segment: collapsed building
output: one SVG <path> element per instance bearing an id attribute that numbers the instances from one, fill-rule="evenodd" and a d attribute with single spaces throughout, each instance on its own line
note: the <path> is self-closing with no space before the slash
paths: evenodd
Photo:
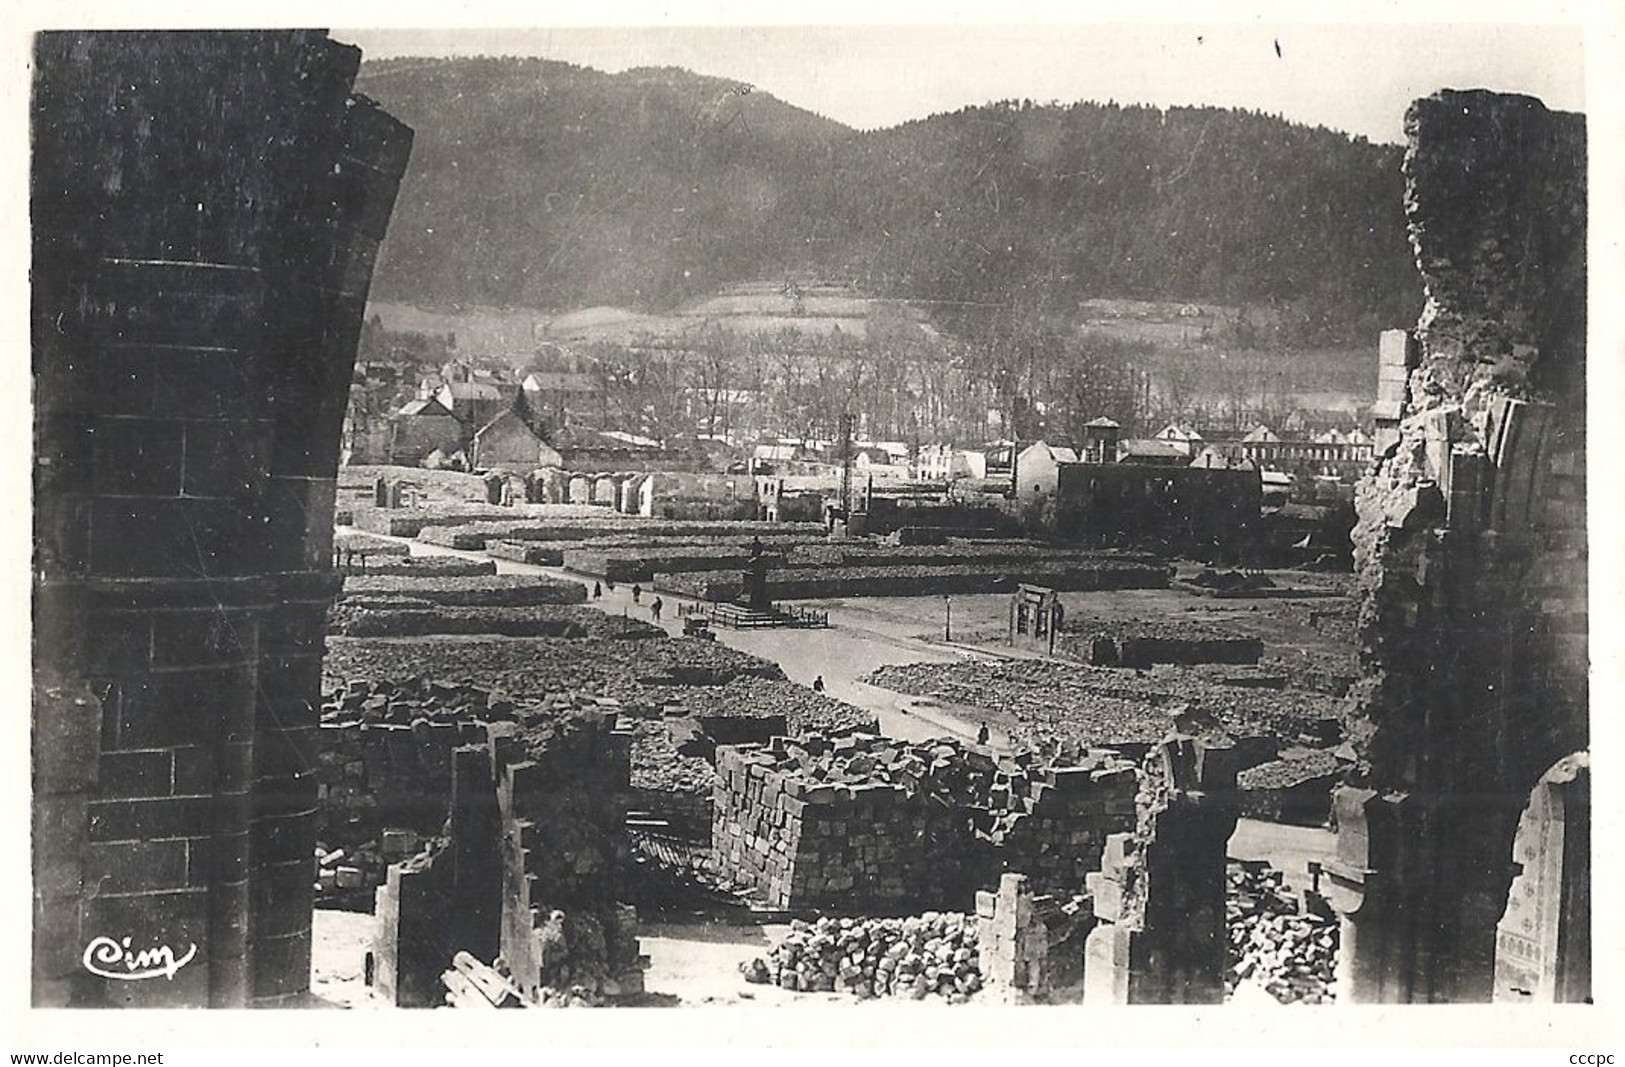
<path id="1" fill-rule="evenodd" d="M 445 835 L 409 861 L 393 864 L 376 895 L 375 984 L 387 1002 L 403 1007 L 432 1007 L 443 1001 L 442 976 L 459 954 L 502 962 L 506 978 L 522 1003 L 534 1004 L 571 991 L 592 998 L 641 994 L 644 959 L 639 952 L 636 910 L 620 903 L 628 849 L 625 799 L 629 793 L 631 734 L 592 700 L 567 697 L 511 722 L 483 723 L 484 739 L 455 749 Z"/>

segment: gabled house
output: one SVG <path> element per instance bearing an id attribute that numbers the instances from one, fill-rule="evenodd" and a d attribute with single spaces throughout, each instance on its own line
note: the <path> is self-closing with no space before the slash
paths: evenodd
<path id="1" fill-rule="evenodd" d="M 511 408 L 500 413 L 476 431 L 468 449 L 470 465 L 477 469 L 504 469 L 526 474 L 539 468 L 563 466 L 561 454 L 539 436 L 517 410 Z"/>
<path id="2" fill-rule="evenodd" d="M 921 480 L 949 481 L 962 478 L 986 478 L 988 469 L 988 457 L 985 451 L 974 449 L 961 449 L 948 445 L 927 445 L 920 448 L 914 466 L 915 476 Z"/>
<path id="3" fill-rule="evenodd" d="M 536 371 L 526 375 L 520 384 L 525 403 L 532 414 L 555 427 L 565 426 L 572 418 L 590 409 L 598 393 L 598 387 L 591 375 L 575 372 Z"/>
<path id="4" fill-rule="evenodd" d="M 443 405 L 433 398 L 414 400 L 404 405 L 390 417 L 387 451 L 388 463 L 412 466 L 421 464 L 426 457 L 437 450 L 447 455 L 460 450 L 467 435 L 464 425 Z"/>
<path id="5" fill-rule="evenodd" d="M 1038 441 L 1021 450 L 1015 460 L 1016 499 L 1024 502 L 1056 494 L 1060 468 L 1067 465 L 1074 465 L 1080 462 L 1078 454 L 1073 448 Z"/>
<path id="6" fill-rule="evenodd" d="M 484 426 L 510 405 L 512 398 L 497 384 L 487 381 L 448 381 L 435 394 L 435 399 L 471 430 Z"/>
<path id="7" fill-rule="evenodd" d="M 1180 449 L 1185 456 L 1193 456 L 1205 443 L 1201 434 L 1187 423 L 1171 423 L 1153 435 L 1153 439 L 1163 441 Z"/>
<path id="8" fill-rule="evenodd" d="M 905 480 L 910 477 L 910 470 L 906 462 L 896 462 L 894 454 L 880 447 L 859 447 L 853 451 L 853 467 L 855 472 L 867 477 L 882 479 Z"/>

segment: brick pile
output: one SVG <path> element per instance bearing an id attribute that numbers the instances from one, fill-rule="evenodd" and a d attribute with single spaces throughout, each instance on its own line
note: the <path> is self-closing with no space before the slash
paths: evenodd
<path id="1" fill-rule="evenodd" d="M 634 538 L 669 540 L 675 544 L 707 539 L 736 542 L 753 536 L 780 541 L 800 535 L 799 540 L 824 537 L 824 532 L 820 524 L 729 520 L 674 520 L 605 514 L 602 509 L 574 509 L 592 512 L 587 515 L 559 515 L 560 507 L 530 506 L 520 509 L 490 509 L 494 514 L 466 516 L 460 513 L 447 518 L 434 517 L 420 523 L 410 535 L 426 542 L 461 549 L 482 549 L 490 540 L 562 542 L 583 542 L 609 538 L 625 541 Z"/>
<path id="2" fill-rule="evenodd" d="M 493 576 L 497 573 L 495 561 L 472 560 L 448 556 L 375 555 L 367 554 L 338 559 L 335 566 L 337 573 L 347 576 L 426 578 L 465 578 Z"/>
<path id="3" fill-rule="evenodd" d="M 502 539 L 486 541 L 484 545 L 484 552 L 494 560 L 504 560 L 544 566 L 562 566 L 564 549 L 554 544 Z"/>
<path id="4" fill-rule="evenodd" d="M 864 680 L 894 691 L 980 709 L 1012 721 L 1011 735 L 1038 748 L 1059 744 L 1119 747 L 1127 751 L 1145 751 L 1164 737 L 1177 714 L 1215 722 L 1234 736 L 1336 736 L 1340 711 L 1339 702 L 1327 693 L 1301 689 L 1273 690 L 1227 686 L 1193 673 L 1199 668 L 1161 668 L 1143 675 L 1058 661 L 1006 661 L 968 660 L 949 663 L 917 663 L 882 667 Z"/>
<path id="5" fill-rule="evenodd" d="M 491 575 L 461 578 L 399 575 L 382 577 L 352 576 L 344 580 L 344 595 L 399 595 L 428 600 L 439 605 L 495 605 L 510 606 L 582 603 L 586 598 L 586 589 L 580 583 L 537 576 Z"/>
<path id="6" fill-rule="evenodd" d="M 361 557 L 402 556 L 410 555 L 410 547 L 403 542 L 360 532 L 335 533 L 333 544 L 335 561 L 340 563 L 356 561 Z"/>
<path id="7" fill-rule="evenodd" d="M 1228 995 L 1232 996 L 1243 981 L 1259 986 L 1281 1003 L 1327 1004 L 1335 1000 L 1334 975 L 1339 939 L 1338 925 L 1329 912 L 1307 911 L 1302 900 L 1285 887 L 1283 874 L 1260 863 L 1231 864 L 1227 872 L 1226 919 L 1229 953 L 1225 978 Z"/>
<path id="8" fill-rule="evenodd" d="M 1171 622 L 1147 619 L 1129 621 L 1068 618 L 1056 641 L 1057 652 L 1096 666 L 1145 668 L 1157 663 L 1184 664 L 1208 663 L 1239 664 L 1256 664 L 1263 653 L 1263 643 L 1258 637 L 1226 631 L 1215 627 L 1187 621 Z"/>
<path id="9" fill-rule="evenodd" d="M 813 732 L 794 739 L 776 738 L 770 746 L 738 746 L 718 750 L 712 841 L 714 863 L 719 875 L 757 890 L 774 907 L 797 908 L 855 902 L 883 906 L 962 899 L 1006 868 L 1027 871 L 1038 885 L 1075 888 L 1096 864 L 1106 835 L 1133 826 L 1136 777 L 1133 764 L 1108 751 L 1095 751 L 1065 766 L 1031 752 L 996 757 L 983 749 L 943 740 L 913 744 L 864 733 L 829 734 Z"/>
<path id="10" fill-rule="evenodd" d="M 821 918 L 812 923 L 794 919 L 789 934 L 772 948 L 766 958 L 755 958 L 740 968 L 747 982 L 772 984 L 793 991 L 849 993 L 861 999 L 888 996 L 922 1000 L 934 994 L 956 1004 L 965 1002 L 982 987 L 978 948 L 978 918 L 955 912 L 927 912 L 923 915 L 898 918 Z"/>
<path id="11" fill-rule="evenodd" d="M 1009 592 L 1017 582 L 1037 582 L 1060 590 L 1077 591 L 1166 588 L 1169 568 L 1158 564 L 1100 561 L 995 561 L 941 564 L 914 563 L 877 566 L 858 565 L 787 567 L 768 571 L 766 593 L 773 601 L 864 596 L 918 596 Z M 706 571 L 658 575 L 657 587 L 698 599 L 721 602 L 737 599 L 743 589 L 739 578 L 721 577 Z"/>
<path id="12" fill-rule="evenodd" d="M 328 613 L 329 633 L 336 636 L 369 637 L 428 636 L 448 634 L 492 635 L 515 637 L 589 638 L 598 637 L 631 640 L 664 637 L 664 630 L 640 620 L 610 616 L 597 610 L 567 605 L 505 606 L 444 606 L 409 598 L 345 597 Z"/>

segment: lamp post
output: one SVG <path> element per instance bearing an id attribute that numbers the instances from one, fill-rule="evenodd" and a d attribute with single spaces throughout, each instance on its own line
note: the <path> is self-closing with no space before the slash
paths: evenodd
<path id="1" fill-rule="evenodd" d="M 944 637 L 945 641 L 951 641 L 951 596 L 944 595 L 945 607 L 945 618 Z"/>

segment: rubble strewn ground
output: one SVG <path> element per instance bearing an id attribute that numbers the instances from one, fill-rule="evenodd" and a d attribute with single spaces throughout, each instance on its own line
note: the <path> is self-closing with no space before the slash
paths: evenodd
<path id="1" fill-rule="evenodd" d="M 873 727 L 873 714 L 784 680 L 777 666 L 713 642 L 664 638 L 645 623 L 585 610 L 582 619 L 584 637 L 503 638 L 489 635 L 441 636 L 413 639 L 333 637 L 324 663 L 325 687 L 334 691 L 351 684 L 431 678 L 448 685 L 488 687 L 518 702 L 556 691 L 596 692 L 620 701 L 635 724 L 632 784 L 639 789 L 709 797 L 715 773 L 705 759 L 680 755 L 663 720 L 667 717 L 706 716 L 757 718 L 784 716 L 796 729 Z M 545 608 L 557 618 L 583 609 Z M 631 634 L 614 635 L 623 624 Z"/>
<path id="2" fill-rule="evenodd" d="M 1325 694 L 1303 690 L 1280 691 L 1193 683 L 1177 668 L 1142 672 L 1027 659 L 997 661 L 979 660 L 883 667 L 870 675 L 868 682 L 899 692 L 982 709 L 997 716 L 1011 735 L 1032 746 L 1068 741 L 1086 747 L 1153 744 L 1166 734 L 1176 714 L 1194 715 L 1217 723 L 1236 736 L 1321 734 L 1338 721 L 1336 700 Z"/>
<path id="3" fill-rule="evenodd" d="M 950 605 L 934 597 L 871 597 L 830 605 L 838 622 L 878 635 L 919 635 L 923 619 L 952 610 L 952 638 L 995 654 L 961 661 L 886 666 L 864 679 L 959 720 L 992 725 L 998 746 L 974 796 L 936 777 L 961 763 L 936 753 L 941 743 L 854 742 L 875 729 L 875 714 L 786 681 L 769 640 L 749 645 L 768 660 L 710 641 L 666 637 L 657 624 L 614 614 L 625 592 L 583 606 L 528 604 L 531 586 L 572 581 L 523 569 L 483 588 L 484 580 L 438 581 L 422 567 L 394 579 L 352 580 L 334 613 L 327 683 L 366 680 L 437 678 L 440 701 L 494 720 L 516 713 L 534 693 L 594 693 L 617 701 L 621 727 L 630 733 L 634 894 L 640 908 L 672 918 L 704 913 L 747 922 L 773 914 L 769 899 L 732 883 L 707 850 L 718 744 L 759 743 L 781 732 L 801 740 L 772 750 L 793 761 L 803 804 L 829 789 L 915 788 L 949 811 L 980 811 L 982 842 L 943 868 L 961 890 L 982 875 L 960 878 L 1005 835 L 1017 846 L 1058 815 L 1028 797 L 1026 765 L 1002 764 L 1027 747 L 1070 760 L 1111 746 L 1134 759 L 1178 724 L 1263 741 L 1261 763 L 1245 778 L 1267 799 L 1283 797 L 1337 762 L 1338 698 L 1354 671 L 1344 632 L 1352 617 L 1338 577 L 1320 574 L 1207 578 L 1229 592 L 1264 591 L 1260 598 L 1215 599 L 1185 588 L 1067 592 L 1067 640 L 1090 636 L 1179 647 L 1179 659 L 1253 658 L 1244 645 L 1264 649 L 1258 663 L 1176 663 L 1133 669 L 1047 659 L 1007 647 L 1008 596 L 955 594 Z M 849 1002 L 884 995 L 965 1000 L 980 987 L 972 917 L 947 960 L 937 960 L 942 931 L 914 946 L 914 920 L 852 917 L 796 924 L 764 954 L 749 941 L 704 940 L 739 965 L 735 981 L 699 981 L 687 963 L 674 962 L 673 989 L 649 985 L 650 1002 L 698 1002 L 830 996 Z M 751 546 L 749 537 L 596 517 L 516 514 L 458 517 L 449 525 L 428 525 L 420 540 L 462 551 L 487 543 L 490 558 L 545 565 L 618 561 L 616 586 L 658 570 L 657 560 L 725 570 L 695 580 L 728 582 Z M 1325 939 L 1280 885 L 1232 884 L 1233 987 L 1285 1001 L 1324 999 Z M 868 542 L 825 545 L 796 530 L 761 542 L 766 553 L 848 568 L 885 558 L 885 569 L 911 573 L 945 548 L 905 549 Z M 373 711 L 384 721 L 457 721 L 457 713 L 424 705 L 399 686 Z M 810 832 L 800 885 L 842 876 L 820 858 L 836 840 L 851 845 L 858 829 L 847 816 L 845 837 Z M 1044 556 L 1034 546 L 967 543 L 961 556 L 1031 570 Z M 382 841 L 360 843 L 338 859 L 370 869 L 385 853 Z M 692 956 L 691 934 L 653 940 L 657 976 L 662 955 Z M 1156 566 L 1137 557 L 1100 555 L 1113 566 Z M 885 832 L 870 826 L 869 850 L 879 857 Z M 756 830 L 765 840 L 789 832 L 776 823 Z M 1010 868 L 1035 868 L 1050 845 Z M 461 700 L 471 686 L 490 689 L 485 700 Z M 884 785 L 912 766 L 916 776 Z"/>
<path id="4" fill-rule="evenodd" d="M 1242 982 L 1259 987 L 1281 1003 L 1323 1004 L 1334 1001 L 1334 972 L 1339 936 L 1338 926 L 1328 907 L 1310 911 L 1303 896 L 1286 889 L 1282 873 L 1259 863 L 1235 863 L 1227 871 L 1226 917 L 1229 952 L 1225 978 L 1227 993 L 1233 997 Z"/>

